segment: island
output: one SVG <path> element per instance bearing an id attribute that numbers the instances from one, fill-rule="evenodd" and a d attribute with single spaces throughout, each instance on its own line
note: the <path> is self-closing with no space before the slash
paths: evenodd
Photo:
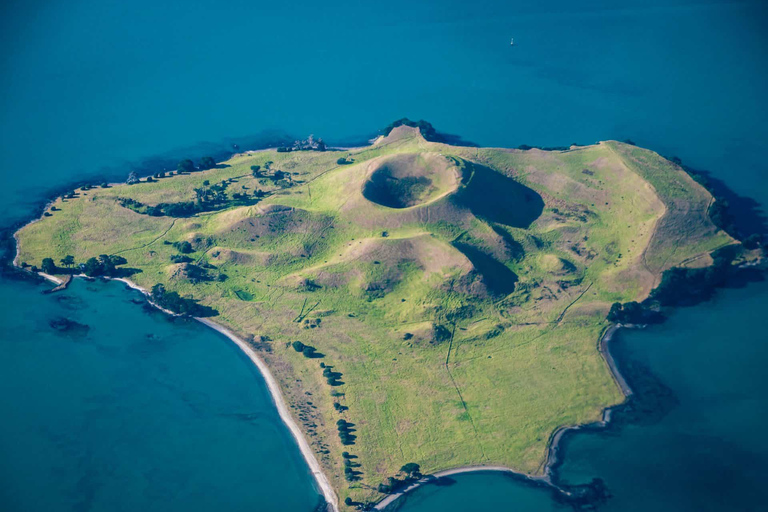
<path id="1" fill-rule="evenodd" d="M 182 161 L 178 170 L 141 178 L 133 174 L 127 183 L 80 187 L 51 202 L 42 217 L 17 231 L 17 266 L 58 279 L 74 275 L 124 279 L 169 313 L 193 316 L 230 337 L 259 365 L 282 416 L 296 438 L 331 509 L 366 509 L 428 475 L 459 468 L 504 468 L 532 477 L 544 477 L 554 438 L 564 428 L 602 421 L 603 411 L 624 401 L 628 391 L 600 345 L 611 325 L 648 323 L 667 302 L 698 292 L 731 267 L 759 258 L 712 221 L 713 195 L 680 166 L 651 151 L 615 140 L 552 150 L 487 148 L 446 144 L 423 125 L 402 122 L 365 147 L 337 149 L 314 143 L 239 153 L 222 163 Z"/>

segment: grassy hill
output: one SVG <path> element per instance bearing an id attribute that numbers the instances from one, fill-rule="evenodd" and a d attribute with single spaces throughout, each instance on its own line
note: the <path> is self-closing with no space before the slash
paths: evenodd
<path id="1" fill-rule="evenodd" d="M 43 258 L 73 256 L 78 264 L 101 254 L 120 255 L 134 271 L 131 280 L 148 289 L 159 283 L 218 312 L 213 319 L 254 343 L 279 381 L 296 417 L 340 496 L 360 501 L 380 498 L 375 488 L 409 462 L 420 464 L 423 473 L 464 465 L 503 465 L 531 475 L 543 472 L 549 438 L 558 427 L 597 421 L 603 409 L 624 399 L 597 347 L 611 303 L 644 299 L 659 282 L 662 271 L 683 264 L 707 265 L 710 251 L 735 241 L 712 224 L 707 213 L 713 197 L 677 166 L 649 151 L 614 141 L 557 151 L 456 147 L 425 140 L 416 128 L 399 126 L 371 146 L 347 151 L 251 152 L 237 155 L 213 170 L 163 177 L 152 182 L 81 190 L 54 203 L 49 215 L 19 231 L 20 262 L 41 267 Z M 317 349 L 311 358 L 296 349 L 295 340 Z M 174 217 L 180 203 L 196 210 Z M 344 459 L 344 450 L 357 458 Z"/>

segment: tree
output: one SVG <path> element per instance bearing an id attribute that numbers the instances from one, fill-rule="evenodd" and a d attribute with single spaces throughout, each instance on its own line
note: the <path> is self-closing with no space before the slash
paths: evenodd
<path id="1" fill-rule="evenodd" d="M 75 261 L 73 256 L 72 255 L 68 255 L 66 256 L 60 260 L 63 266 L 67 267 L 71 267 L 74 265 Z"/>
<path id="2" fill-rule="evenodd" d="M 211 169 L 216 167 L 216 162 L 213 157 L 210 156 L 206 156 L 201 158 L 200 165 L 200 169 L 204 170 Z"/>
<path id="3" fill-rule="evenodd" d="M 126 181 L 127 184 L 130 185 L 137 183 L 140 181 L 136 172 L 132 171 L 133 172 L 130 172 Z"/>
<path id="4" fill-rule="evenodd" d="M 400 471 L 408 476 L 408 477 L 421 478 L 420 465 L 412 462 L 408 463 L 401 467 Z"/>
<path id="5" fill-rule="evenodd" d="M 109 276 L 113 275 L 116 271 L 115 265 L 110 257 L 110 256 L 103 254 L 99 256 L 99 261 L 101 268 L 101 274 Z"/>
<path id="6" fill-rule="evenodd" d="M 294 341 L 292 344 L 292 346 L 296 352 L 303 352 L 305 346 L 302 342 L 298 341 Z"/>
<path id="7" fill-rule="evenodd" d="M 308 358 L 310 358 L 314 357 L 316 350 L 314 347 L 308 346 L 305 345 L 302 351 L 303 355 Z"/>
<path id="8" fill-rule="evenodd" d="M 56 272 L 57 268 L 52 258 L 45 258 L 42 260 L 41 267 L 42 271 L 47 274 L 53 274 Z"/>
<path id="9" fill-rule="evenodd" d="M 96 257 L 91 257 L 85 262 L 83 270 L 87 277 L 96 277 L 102 274 L 102 266 L 100 261 Z"/>
<path id="10" fill-rule="evenodd" d="M 179 162 L 177 166 L 177 171 L 180 173 L 191 173 L 196 171 L 194 164 L 191 159 L 184 159 Z"/>
<path id="11" fill-rule="evenodd" d="M 163 284 L 159 283 L 153 286 L 151 290 L 151 296 L 154 301 L 159 302 L 163 297 L 165 293 L 165 288 Z"/>
<path id="12" fill-rule="evenodd" d="M 350 497 L 346 497 L 344 501 L 345 505 L 350 506 L 354 503 Z"/>
<path id="13" fill-rule="evenodd" d="M 182 242 L 177 242 L 172 245 L 181 253 L 184 254 L 188 254 L 192 252 L 193 252 L 193 248 L 190 242 L 188 241 L 180 241 Z"/>
<path id="14" fill-rule="evenodd" d="M 250 168 L 252 172 L 252 176 L 254 177 L 258 177 L 262 176 L 262 173 L 260 172 L 261 166 L 257 165 L 254 165 L 250 167 Z"/>

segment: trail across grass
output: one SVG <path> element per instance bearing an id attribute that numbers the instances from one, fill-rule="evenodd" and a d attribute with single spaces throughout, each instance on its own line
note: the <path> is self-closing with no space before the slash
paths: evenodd
<path id="1" fill-rule="evenodd" d="M 416 129 L 402 126 L 372 146 L 342 151 L 258 152 L 236 155 L 216 169 L 167 177 L 152 182 L 76 191 L 76 197 L 56 200 L 49 215 L 19 231 L 19 263 L 40 267 L 44 257 L 57 262 L 70 254 L 78 264 L 101 254 L 121 254 L 137 272 L 130 279 L 147 290 L 157 284 L 220 312 L 211 320 L 247 341 L 274 374 L 291 414 L 338 496 L 360 502 L 380 500 L 379 485 L 404 476 L 399 470 L 407 463 L 417 463 L 425 474 L 462 466 L 501 466 L 532 475 L 541 472 L 552 433 L 560 427 L 598 421 L 603 409 L 624 399 L 597 347 L 611 303 L 645 299 L 665 269 L 688 262 L 706 263 L 710 251 L 734 241 L 713 225 L 706 213 L 713 198 L 681 169 L 652 152 L 617 142 L 553 151 L 456 147 L 424 140 Z M 202 200 L 213 210 L 178 218 L 153 215 Z M 236 206 L 232 198 L 247 198 L 247 205 Z"/>

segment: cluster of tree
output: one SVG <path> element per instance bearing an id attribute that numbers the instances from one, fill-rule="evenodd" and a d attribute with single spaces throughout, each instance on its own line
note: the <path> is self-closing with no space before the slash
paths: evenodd
<path id="1" fill-rule="evenodd" d="M 624 324 L 646 324 L 657 323 L 662 320 L 662 316 L 660 312 L 652 307 L 652 304 L 640 303 L 634 301 L 622 304 L 617 302 L 612 305 L 607 318 L 610 322 Z"/>
<path id="2" fill-rule="evenodd" d="M 333 366 L 321 364 L 323 368 L 323 376 L 326 380 L 328 385 L 335 387 L 338 386 L 345 384 L 340 380 L 343 375 L 341 372 L 337 372 L 333 371 Z M 339 410 L 339 407 L 336 408 Z"/>
<path id="3" fill-rule="evenodd" d="M 175 277 L 185 279 L 194 284 L 201 282 L 214 281 L 214 280 L 223 281 L 227 279 L 226 275 L 220 272 L 216 273 L 209 273 L 208 269 L 216 269 L 216 267 L 208 263 L 203 263 L 202 265 L 198 265 L 188 262 L 184 262 L 175 275 Z"/>
<path id="4" fill-rule="evenodd" d="M 98 258 L 90 257 L 82 266 L 83 273 L 89 277 L 100 277 L 98 276 L 114 277 L 120 275 L 120 269 L 117 268 L 117 265 L 122 265 L 128 262 L 126 259 L 120 256 L 102 254 Z"/>
<path id="5" fill-rule="evenodd" d="M 43 259 L 41 263 L 41 269 L 44 273 L 49 274 L 54 274 L 59 270 L 52 258 L 48 257 Z"/>
<path id="6" fill-rule="evenodd" d="M 48 274 L 54 274 L 60 271 L 60 267 L 57 266 L 52 258 L 43 258 L 41 265 L 41 270 Z M 65 268 L 69 270 L 75 265 L 75 261 L 73 256 L 68 255 L 60 260 L 61 265 Z M 22 266 L 26 266 L 23 263 Z"/>
<path id="7" fill-rule="evenodd" d="M 251 166 L 252 176 L 255 178 L 264 178 L 272 180 L 274 183 L 282 188 L 287 188 L 293 185 L 292 179 L 290 174 L 281 170 L 272 170 L 270 165 L 274 162 L 268 161 L 263 169 L 258 165 Z M 258 190 L 253 193 L 259 197 L 266 195 L 266 192 Z"/>
<path id="8" fill-rule="evenodd" d="M 354 159 L 350 157 L 341 157 L 337 159 L 337 165 L 346 165 L 354 163 Z"/>
<path id="9" fill-rule="evenodd" d="M 115 277 L 126 274 L 123 270 L 116 267 L 127 263 L 126 259 L 120 256 L 102 254 L 98 258 L 92 257 L 78 267 L 88 277 Z M 74 256 L 68 255 L 60 260 L 62 267 L 58 267 L 52 258 L 43 258 L 41 265 L 41 270 L 48 274 L 52 274 L 61 273 L 65 268 L 67 273 L 74 271 L 75 263 Z"/>
<path id="10" fill-rule="evenodd" d="M 356 435 L 351 432 L 355 432 L 354 424 L 343 419 L 339 419 L 337 422 L 337 426 L 338 434 L 342 444 L 346 446 L 353 445 L 356 439 Z"/>
<path id="11" fill-rule="evenodd" d="M 292 342 L 292 346 L 295 351 L 303 354 L 307 358 L 321 358 L 325 356 L 316 350 L 316 348 L 305 344 L 299 341 Z"/>
<path id="12" fill-rule="evenodd" d="M 282 149 L 286 151 L 306 151 L 310 150 L 317 151 L 324 151 L 328 148 L 322 138 L 315 139 L 311 133 L 307 139 L 300 140 L 296 140 L 291 148 L 282 148 L 278 148 L 278 152 Z"/>
<path id="13" fill-rule="evenodd" d="M 180 218 L 189 217 L 198 213 L 221 210 L 233 206 L 246 206 L 255 204 L 267 194 L 260 190 L 255 190 L 252 196 L 242 193 L 234 193 L 230 198 L 226 192 L 227 181 L 209 187 L 205 185 L 194 189 L 195 201 L 188 201 L 172 203 L 160 203 L 155 206 L 150 206 L 131 198 L 119 198 L 118 201 L 120 205 L 139 213 L 157 217 L 162 216 L 167 216 Z"/>
<path id="14" fill-rule="evenodd" d="M 444 325 L 440 324 L 432 324 L 432 341 L 435 343 L 441 343 L 450 340 L 452 333 L 450 329 Z"/>
<path id="15" fill-rule="evenodd" d="M 356 462 L 357 456 L 353 455 L 346 451 L 345 450 L 342 454 L 344 467 L 345 479 L 350 482 L 357 481 L 361 479 L 360 475 L 363 473 L 354 469 L 360 467 L 360 464 Z M 349 498 L 346 499 L 344 503 L 350 506 L 353 504 L 351 499 Z"/>
<path id="16" fill-rule="evenodd" d="M 216 167 L 216 163 L 214 158 L 209 156 L 201 157 L 198 167 L 195 167 L 194 162 L 190 159 L 184 159 L 180 161 L 177 165 L 177 172 L 181 174 L 184 173 L 192 173 L 198 171 L 202 171 L 214 168 Z"/>
<path id="17" fill-rule="evenodd" d="M 408 463 L 400 468 L 399 474 L 402 475 L 402 479 L 395 477 L 389 477 L 386 483 L 379 484 L 378 491 L 385 494 L 388 494 L 396 492 L 400 489 L 407 486 L 416 481 L 420 480 L 423 476 L 420 470 L 419 464 L 413 463 Z"/>
<path id="18" fill-rule="evenodd" d="M 163 284 L 155 284 L 151 290 L 151 300 L 161 307 L 178 314 L 192 316 L 211 316 L 217 312 L 208 307 L 201 305 L 191 297 L 182 297 L 175 291 L 168 292 L 165 288 Z"/>
<path id="19" fill-rule="evenodd" d="M 189 241 L 177 241 L 172 244 L 174 248 L 178 250 L 181 254 L 188 254 L 193 252 L 193 247 Z"/>

